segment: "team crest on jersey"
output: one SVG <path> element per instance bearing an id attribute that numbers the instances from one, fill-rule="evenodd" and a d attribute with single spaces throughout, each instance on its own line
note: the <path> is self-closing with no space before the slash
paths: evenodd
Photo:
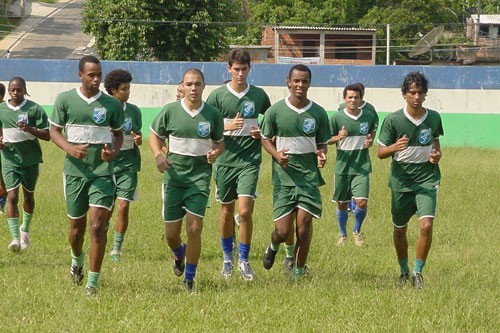
<path id="1" fill-rule="evenodd" d="M 303 127 L 303 131 L 307 134 L 313 133 L 316 127 L 316 123 L 314 118 L 305 118 L 304 120 Z"/>
<path id="2" fill-rule="evenodd" d="M 17 122 L 18 124 L 22 123 L 28 125 L 28 118 L 27 114 L 23 113 L 19 114 L 18 113 Z"/>
<path id="3" fill-rule="evenodd" d="M 367 135 L 368 133 L 368 124 L 367 122 L 364 122 L 360 123 L 360 128 L 359 126 L 360 134 L 363 135 Z"/>
<path id="4" fill-rule="evenodd" d="M 431 129 L 423 129 L 420 131 L 419 138 L 419 142 L 424 145 L 429 143 L 431 140 Z"/>
<path id="5" fill-rule="evenodd" d="M 132 121 L 131 117 L 125 117 L 122 127 L 124 131 L 128 132 L 132 130 Z"/>
<path id="6" fill-rule="evenodd" d="M 248 118 L 254 115 L 255 109 L 255 103 L 252 101 L 246 101 L 243 106 L 242 110 L 242 114 L 244 118 Z"/>
<path id="7" fill-rule="evenodd" d="M 197 134 L 201 137 L 207 137 L 210 133 L 210 123 L 208 122 L 199 122 L 197 129 Z"/>
<path id="8" fill-rule="evenodd" d="M 93 113 L 93 121 L 98 124 L 103 124 L 106 119 L 106 114 L 107 112 L 106 108 L 100 107 L 95 107 Z"/>

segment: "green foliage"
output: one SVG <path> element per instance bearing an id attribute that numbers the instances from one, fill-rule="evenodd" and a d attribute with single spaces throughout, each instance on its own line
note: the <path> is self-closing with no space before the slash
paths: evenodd
<path id="1" fill-rule="evenodd" d="M 235 28 L 228 28 L 226 22 L 237 19 L 235 3 L 230 0 L 219 1 L 215 0 L 176 1 L 168 0 L 120 0 L 114 1 L 98 0 L 84 2 L 82 26 L 84 32 L 93 34 L 96 39 L 96 47 L 101 57 L 107 60 L 143 60 L 180 61 L 210 61 L 226 50 L 230 37 L 235 33 Z"/>
<path id="2" fill-rule="evenodd" d="M 399 270 L 392 242 L 392 226 L 390 218 L 390 194 L 387 185 L 390 161 L 374 158 L 368 215 L 363 226 L 367 248 L 356 248 L 350 236 L 346 247 L 335 247 L 337 232 L 334 203 L 330 202 L 335 154 L 332 148 L 329 153 L 329 160 L 323 174 L 328 184 L 322 187 L 324 211 L 322 218 L 314 221 L 314 231 L 308 263 L 311 274 L 298 285 L 291 284 L 288 274 L 282 273 L 283 247 L 278 254 L 275 265 L 269 272 L 262 268 L 261 259 L 272 228 L 272 195 L 270 158 L 265 152 L 254 216 L 254 234 L 250 256 L 256 276 L 255 282 L 245 283 L 238 274 L 226 281 L 219 276 L 222 260 L 218 231 L 219 205 L 213 198 L 204 223 L 202 252 L 196 279 L 199 293 L 189 296 L 182 290 L 171 268 L 171 255 L 162 237 L 164 224 L 161 220 L 161 176 L 156 170 L 147 143 L 142 147 L 143 165 L 139 180 L 139 201 L 130 204 L 130 225 L 125 236 L 123 262 L 112 264 L 107 251 L 103 265 L 99 298 L 86 300 L 84 288 L 72 286 L 69 277 L 70 253 L 67 237 L 69 228 L 65 211 L 61 177 L 64 154 L 52 143 L 41 142 L 45 160 L 35 195 L 37 204 L 31 229 L 32 247 L 18 256 L 6 251 L 9 238 L 3 215 L 3 228 L 0 234 L 0 288 L 2 295 L 0 306 L 0 332 L 9 332 L 285 332 L 496 332 L 500 326 L 498 303 L 500 293 L 498 255 L 498 207 L 490 199 L 495 198 L 500 187 L 498 168 L 500 150 L 445 148 L 441 163 L 443 182 L 439 194 L 438 215 L 434 228 L 433 243 L 424 272 L 426 287 L 418 293 L 411 288 L 397 289 L 395 284 Z M 416 217 L 409 223 L 410 265 L 413 261 L 418 223 Z M 112 244 L 114 217 L 108 235 L 108 251 Z M 87 232 L 85 250 L 88 258 L 89 237 Z M 349 215 L 349 228 L 354 222 Z M 87 276 L 88 260 L 84 270 Z"/>

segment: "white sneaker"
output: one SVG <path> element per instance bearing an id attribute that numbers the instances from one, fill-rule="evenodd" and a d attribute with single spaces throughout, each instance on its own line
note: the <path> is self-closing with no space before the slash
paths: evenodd
<path id="1" fill-rule="evenodd" d="M 21 245 L 19 240 L 12 240 L 10 244 L 8 245 L 8 249 L 12 252 L 14 253 L 18 253 L 20 249 Z"/>
<path id="2" fill-rule="evenodd" d="M 21 250 L 26 250 L 31 244 L 30 236 L 29 232 L 25 232 L 21 230 L 20 231 L 20 246 Z"/>
<path id="3" fill-rule="evenodd" d="M 238 268 L 244 280 L 248 281 L 252 281 L 254 278 L 254 276 L 253 271 L 249 262 L 247 261 L 240 261 L 238 264 Z"/>

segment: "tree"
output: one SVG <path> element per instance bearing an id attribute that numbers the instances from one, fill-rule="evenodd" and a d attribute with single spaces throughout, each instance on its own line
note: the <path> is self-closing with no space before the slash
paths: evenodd
<path id="1" fill-rule="evenodd" d="M 96 48 L 103 59 L 112 60 L 135 60 L 190 61 L 210 61 L 226 51 L 230 39 L 236 32 L 236 28 L 225 23 L 238 20 L 237 11 L 237 1 L 225 0 L 194 0 L 190 1 L 170 0 L 92 0 L 84 3 L 83 11 L 82 30 L 87 33 L 94 35 Z"/>

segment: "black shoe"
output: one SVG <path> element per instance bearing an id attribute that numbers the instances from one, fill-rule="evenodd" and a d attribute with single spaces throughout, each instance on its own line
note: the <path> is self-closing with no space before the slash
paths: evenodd
<path id="1" fill-rule="evenodd" d="M 183 256 L 179 258 L 174 255 L 173 271 L 176 276 L 181 276 L 184 272 L 185 268 L 185 252 L 184 255 L 184 256 Z M 185 251 L 185 244 L 182 244 L 183 248 L 184 246 L 184 251 Z"/>
<path id="2" fill-rule="evenodd" d="M 418 272 L 413 272 L 412 279 L 413 286 L 414 286 L 416 290 L 420 290 L 423 288 L 424 284 L 424 280 L 422 274 Z"/>
<path id="3" fill-rule="evenodd" d="M 401 273 L 398 280 L 398 287 L 402 287 L 406 286 L 407 283 L 409 279 L 409 273 Z"/>
<path id="4" fill-rule="evenodd" d="M 194 285 L 194 281 L 192 280 L 184 280 L 183 283 L 185 290 L 190 294 L 194 293 L 195 292 Z"/>
<path id="5" fill-rule="evenodd" d="M 71 265 L 70 272 L 71 277 L 74 284 L 78 286 L 82 285 L 84 277 L 83 270 L 83 266 L 81 266 Z"/>
<path id="6" fill-rule="evenodd" d="M 263 264 L 264 268 L 268 270 L 271 269 L 274 263 L 276 254 L 277 254 L 277 251 L 272 250 L 270 245 L 268 245 L 264 253 L 263 258 Z"/>

